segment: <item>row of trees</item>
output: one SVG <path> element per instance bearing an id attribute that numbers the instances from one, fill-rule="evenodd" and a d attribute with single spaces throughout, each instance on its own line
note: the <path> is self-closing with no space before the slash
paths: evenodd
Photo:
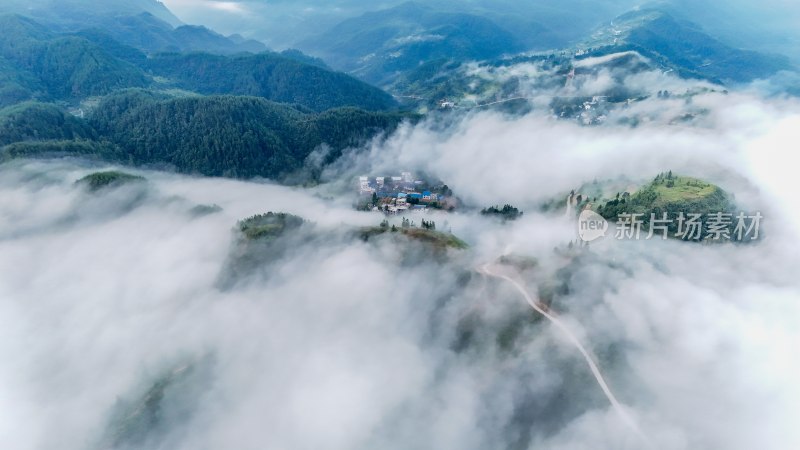
<path id="1" fill-rule="evenodd" d="M 523 216 L 523 212 L 509 204 L 506 204 L 502 207 L 496 206 L 492 206 L 481 210 L 481 214 L 485 216 L 491 216 L 498 217 L 505 221 L 508 220 L 515 220 Z"/>
<path id="2" fill-rule="evenodd" d="M 436 225 L 434 221 L 430 221 L 422 219 L 421 223 L 420 228 L 427 230 L 436 231 Z M 403 217 L 401 221 L 401 229 L 415 228 L 417 227 L 415 222 Z M 390 227 L 389 219 L 385 219 L 380 223 L 380 227 L 385 229 Z M 397 231 L 397 227 L 395 225 L 391 225 L 392 231 Z"/>

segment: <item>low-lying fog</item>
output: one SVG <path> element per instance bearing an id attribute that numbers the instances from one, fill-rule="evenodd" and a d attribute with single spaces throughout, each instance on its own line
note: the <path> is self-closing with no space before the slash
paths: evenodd
<path id="1" fill-rule="evenodd" d="M 783 449 L 800 448 L 800 361 L 799 201 L 793 155 L 800 130 L 800 104 L 786 100 L 762 101 L 746 94 L 711 95 L 697 99 L 711 112 L 703 126 L 584 127 L 532 114 L 518 119 L 491 113 L 473 114 L 446 134 L 425 123 L 405 129 L 346 163 L 356 166 L 345 181 L 311 189 L 122 169 L 148 178 L 146 186 L 127 186 L 92 195 L 73 182 L 102 167 L 76 160 L 18 161 L 0 165 L 0 447 L 19 450 L 121 448 L 176 449 L 445 449 L 530 448 L 565 449 Z M 532 256 L 546 269 L 558 269 L 561 259 L 552 249 L 565 246 L 575 235 L 562 213 L 540 214 L 536 206 L 596 178 L 650 179 L 664 169 L 702 177 L 731 191 L 746 210 L 761 210 L 768 236 L 757 244 L 705 246 L 673 241 L 618 242 L 608 238 L 562 273 L 567 286 L 554 309 L 595 356 L 608 383 L 650 445 L 625 424 L 612 409 L 577 350 L 558 329 L 539 319 L 526 322 L 510 349 L 499 348 L 494 337 L 516 317 L 535 317 L 517 291 L 501 280 L 490 280 L 473 270 L 507 252 Z M 365 242 L 332 232 L 330 240 L 301 242 L 277 264 L 225 290 L 216 283 L 230 253 L 237 220 L 270 210 L 298 214 L 328 231 L 379 223 L 382 216 L 352 210 L 350 175 L 409 167 L 436 174 L 467 202 L 479 206 L 509 202 L 526 211 L 522 219 L 503 225 L 467 211 L 432 218 L 471 245 L 448 262 L 401 259 L 391 241 Z M 190 212 L 195 205 L 220 205 L 222 211 L 200 216 Z M 133 421 L 142 427 L 139 440 L 128 440 Z M 541 280 L 530 276 L 525 287 L 534 294 Z M 467 326 L 472 337 L 469 345 L 459 345 Z"/>

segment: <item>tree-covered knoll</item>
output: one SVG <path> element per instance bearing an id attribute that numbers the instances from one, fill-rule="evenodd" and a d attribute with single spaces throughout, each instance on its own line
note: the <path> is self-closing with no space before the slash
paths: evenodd
<path id="1" fill-rule="evenodd" d="M 432 250 L 437 253 L 441 253 L 449 249 L 463 250 L 469 248 L 468 244 L 449 232 L 436 231 L 435 222 L 422 219 L 419 226 L 413 221 L 403 218 L 400 226 L 390 225 L 388 220 L 384 220 L 379 226 L 367 227 L 363 227 L 358 230 L 358 237 L 362 240 L 366 242 L 379 236 L 402 236 L 409 242 L 414 242 L 422 244 L 425 249 Z"/>
<path id="2" fill-rule="evenodd" d="M 481 215 L 500 218 L 504 221 L 511 220 L 515 220 L 523 216 L 523 212 L 509 204 L 505 204 L 503 207 L 495 206 L 488 207 L 481 210 Z"/>
<path id="3" fill-rule="evenodd" d="M 616 220 L 620 214 L 642 214 L 643 223 L 649 223 L 652 213 L 658 219 L 662 219 L 664 212 L 673 223 L 669 226 L 670 231 L 677 231 L 677 219 L 680 214 L 701 214 L 704 218 L 710 214 L 731 212 L 733 208 L 732 200 L 726 192 L 719 187 L 704 181 L 695 178 L 675 175 L 670 172 L 659 174 L 655 179 L 632 194 L 619 194 L 613 199 L 602 202 L 595 207 L 596 211 L 605 218 L 611 220 Z"/>
<path id="4" fill-rule="evenodd" d="M 106 171 L 102 172 L 96 172 L 88 175 L 78 180 L 76 183 L 85 186 L 91 191 L 98 191 L 105 188 L 118 186 L 131 183 L 140 183 L 147 180 L 143 177 L 134 175 L 118 171 Z"/>
<path id="5" fill-rule="evenodd" d="M 306 221 L 301 217 L 286 213 L 267 212 L 266 214 L 258 214 L 242 220 L 236 225 L 239 231 L 247 240 L 268 240 L 277 239 L 287 231 L 299 228 Z"/>
<path id="6" fill-rule="evenodd" d="M 263 214 L 258 214 L 239 221 L 236 225 L 232 250 L 217 280 L 218 286 L 223 289 L 230 288 L 241 280 L 261 270 L 271 267 L 276 264 L 288 253 L 294 252 L 301 241 L 305 244 L 312 240 L 321 238 L 317 233 L 313 225 L 301 217 L 283 212 L 268 212 Z"/>

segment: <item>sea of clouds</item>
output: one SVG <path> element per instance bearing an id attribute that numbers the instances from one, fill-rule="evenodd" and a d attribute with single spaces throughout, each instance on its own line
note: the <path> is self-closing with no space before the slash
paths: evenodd
<path id="1" fill-rule="evenodd" d="M 800 133 L 800 103 L 744 91 L 696 95 L 691 106 L 705 111 L 702 120 L 681 126 L 657 119 L 634 127 L 615 125 L 585 127 L 535 112 L 518 118 L 493 112 L 475 112 L 447 126 L 432 120 L 402 127 L 392 136 L 349 155 L 325 174 L 330 183 L 306 190 L 264 182 L 192 177 L 126 168 L 149 181 L 92 195 L 74 181 L 106 166 L 76 159 L 17 161 L 0 165 L 0 448 L 24 450 L 110 448 L 115 405 L 139 400 L 158 379 L 187 367 L 200 367 L 181 392 L 164 391 L 157 425 L 136 444 L 119 443 L 118 448 L 179 449 L 408 449 L 546 448 L 551 449 L 792 449 L 800 446 L 796 417 L 800 414 L 800 278 L 800 203 L 794 154 Z M 677 241 L 601 242 L 569 262 L 555 249 L 574 239 L 574 225 L 559 213 L 540 213 L 538 206 L 588 182 L 623 177 L 636 184 L 667 170 L 711 180 L 735 195 L 740 209 L 763 212 L 765 239 L 752 245 L 696 245 Z M 454 214 L 432 216 L 472 246 L 448 262 L 402 259 L 392 241 L 363 242 L 338 231 L 379 223 L 381 215 L 353 211 L 349 197 L 355 175 L 397 172 L 405 168 L 423 170 L 445 181 L 469 205 L 514 204 L 526 211 L 522 219 L 508 225 L 489 220 L 466 208 Z M 541 320 L 526 322 L 511 351 L 499 349 L 494 338 L 511 319 L 533 315 L 522 298 L 509 284 L 483 276 L 475 269 L 508 253 L 535 256 L 541 265 L 536 275 L 521 275 L 530 293 L 555 276 L 567 286 L 552 307 L 596 358 L 609 384 L 645 440 L 613 411 L 576 349 L 558 329 Z M 265 211 L 284 211 L 302 216 L 330 233 L 330 240 L 301 242 L 278 263 L 222 289 L 217 281 L 231 255 L 236 221 Z M 686 106 L 654 99 L 633 106 L 642 110 Z M 221 212 L 197 216 L 194 205 L 220 205 Z M 466 326 L 472 334 L 471 345 L 459 346 Z"/>

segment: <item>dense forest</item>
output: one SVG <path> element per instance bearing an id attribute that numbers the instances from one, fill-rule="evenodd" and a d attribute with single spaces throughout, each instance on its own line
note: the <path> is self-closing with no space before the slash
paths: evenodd
<path id="1" fill-rule="evenodd" d="M 170 79 L 175 86 L 204 94 L 226 94 L 260 96 L 274 101 L 302 105 L 318 111 L 344 106 L 352 106 L 370 110 L 380 110 L 395 107 L 395 102 L 389 94 L 344 74 L 333 72 L 318 66 L 299 61 L 296 56 L 288 57 L 272 53 L 264 53 L 256 55 L 242 55 L 229 57 L 199 53 L 186 54 L 162 54 L 149 59 L 147 66 L 151 73 Z"/>
<path id="2" fill-rule="evenodd" d="M 0 23 L 0 107 L 31 99 L 74 103 L 89 97 L 102 96 L 126 88 L 180 89 L 200 94 L 260 96 L 277 102 L 294 104 L 320 112 L 332 108 L 350 106 L 370 110 L 384 110 L 396 107 L 394 99 L 387 93 L 345 74 L 329 70 L 321 61 L 293 51 L 225 56 L 206 53 L 172 53 L 146 54 L 144 42 L 140 46 L 121 43 L 104 30 L 92 28 L 69 33 L 55 33 L 32 20 L 18 15 L 1 15 Z"/>
<path id="3" fill-rule="evenodd" d="M 54 105 L 32 102 L 27 102 L 5 108 L 0 110 L 0 146 L 22 141 L 37 140 L 68 140 L 93 139 L 97 137 L 95 132 L 89 124 L 63 111 Z"/>
<path id="4" fill-rule="evenodd" d="M 226 56 L 207 53 L 150 53 L 153 47 L 184 49 L 170 44 L 175 37 L 212 49 L 230 39 L 197 27 L 175 27 L 159 21 L 155 29 L 146 24 L 158 20 L 147 15 L 117 19 L 126 23 L 121 31 L 92 27 L 73 31 L 45 26 L 21 15 L 0 15 L 0 160 L 22 157 L 65 155 L 89 156 L 127 164 L 169 167 L 181 172 L 215 176 L 280 178 L 303 168 L 307 157 L 317 148 L 326 148 L 321 163 L 335 161 L 343 149 L 395 128 L 401 121 L 412 116 L 393 111 L 397 104 L 390 95 L 350 76 L 329 70 L 323 62 L 296 51 L 249 53 Z M 143 42 L 135 40 L 137 26 L 141 29 Z M 123 31 L 130 34 L 121 42 L 116 38 Z M 314 176 L 316 172 L 305 170 L 302 177 Z"/>
<path id="5" fill-rule="evenodd" d="M 303 112 L 290 106 L 255 97 L 220 96 L 171 98 L 164 95 L 142 90 L 130 90 L 107 96 L 86 120 L 74 117 L 53 105 L 34 103 L 26 103 L 0 110 L 0 145 L 5 145 L 1 152 L 4 159 L 25 156 L 64 154 L 93 155 L 104 159 L 128 164 L 169 166 L 181 172 L 213 176 L 278 178 L 300 169 L 311 152 L 325 144 L 329 148 L 324 163 L 334 161 L 345 148 L 357 145 L 378 134 L 392 131 L 402 120 L 416 117 L 400 113 L 372 112 L 351 108 L 332 109 L 323 113 Z"/>
<path id="6" fill-rule="evenodd" d="M 511 220 L 515 220 L 523 216 L 523 212 L 509 204 L 505 204 L 502 208 L 499 206 L 491 206 L 482 210 L 481 209 L 481 214 L 485 216 L 494 217 L 499 218 L 504 221 Z"/>
<path id="7" fill-rule="evenodd" d="M 289 106 L 254 97 L 213 96 L 159 100 L 148 93 L 130 92 L 110 97 L 98 106 L 90 121 L 100 134 L 123 149 L 134 164 L 165 163 L 175 166 L 180 171 L 214 176 L 251 177 L 257 176 L 274 177 L 299 169 L 308 155 L 325 142 L 332 148 L 332 160 L 346 147 L 357 144 L 379 132 L 392 130 L 407 116 L 394 113 L 378 113 L 349 108 L 333 110 L 320 114 L 307 114 Z"/>
<path id="8" fill-rule="evenodd" d="M 143 71 L 132 64 L 114 57 L 95 44 L 78 36 L 54 35 L 30 19 L 10 15 L 0 17 L 0 28 L 3 32 L 0 36 L 0 82 L 7 81 L 0 86 L 0 91 L 17 90 L 16 96 L 22 99 L 35 98 L 73 98 L 107 94 L 115 89 L 146 86 L 149 82 Z"/>

